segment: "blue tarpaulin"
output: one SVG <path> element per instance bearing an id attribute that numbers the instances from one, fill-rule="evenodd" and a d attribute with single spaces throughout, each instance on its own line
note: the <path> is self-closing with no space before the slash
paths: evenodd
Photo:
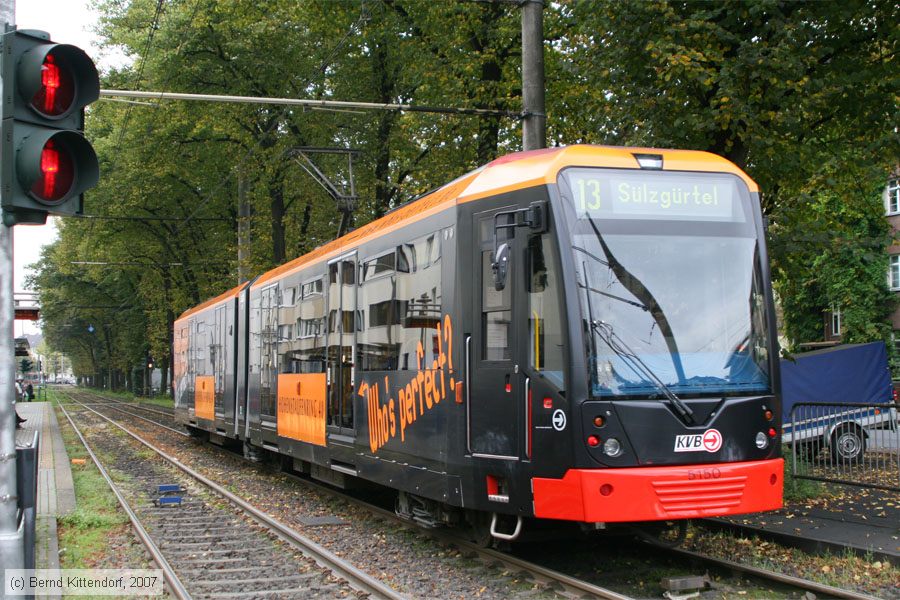
<path id="1" fill-rule="evenodd" d="M 792 360 L 781 359 L 781 369 L 784 419 L 788 422 L 792 406 L 798 402 L 842 403 L 883 403 L 892 402 L 892 386 L 885 345 L 881 342 L 862 344 L 842 345 L 831 348 L 793 355 Z"/>

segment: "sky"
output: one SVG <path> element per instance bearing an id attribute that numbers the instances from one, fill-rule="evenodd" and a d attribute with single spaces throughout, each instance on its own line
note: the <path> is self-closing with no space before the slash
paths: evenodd
<path id="1" fill-rule="evenodd" d="M 96 37 L 90 30 L 96 22 L 96 16 L 90 8 L 88 0 L 17 0 L 16 5 L 16 24 L 19 29 L 37 29 L 49 32 L 53 41 L 79 46 L 97 61 L 99 57 L 99 50 L 94 41 Z M 42 246 L 51 243 L 57 236 L 53 218 L 49 218 L 47 226 L 19 225 L 14 226 L 14 286 L 16 292 L 27 291 L 25 287 L 25 278 L 29 271 L 26 266 L 39 260 Z M 15 330 L 16 336 L 35 333 L 39 330 L 29 321 L 16 321 Z M 104 61 L 100 61 L 101 68 Z"/>

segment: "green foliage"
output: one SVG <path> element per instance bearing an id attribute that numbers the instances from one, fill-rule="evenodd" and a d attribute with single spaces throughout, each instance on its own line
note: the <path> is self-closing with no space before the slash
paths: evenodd
<path id="1" fill-rule="evenodd" d="M 891 339 L 889 317 L 895 306 L 895 299 L 885 283 L 889 260 L 884 250 L 891 244 L 891 230 L 884 216 L 881 193 L 887 172 L 884 163 L 865 164 L 846 153 L 840 160 L 827 163 L 810 179 L 796 202 L 781 209 L 770 231 L 776 287 L 785 315 L 785 334 L 794 343 L 823 340 L 825 312 L 835 307 L 841 311 L 843 342 L 852 343 Z"/>
<path id="2" fill-rule="evenodd" d="M 792 466 L 791 468 L 792 455 L 790 446 L 786 445 L 783 448 L 783 454 L 785 458 L 784 465 L 784 484 L 783 489 L 784 499 L 786 503 L 800 502 L 811 499 L 820 497 L 825 493 L 821 482 L 816 481 L 794 476 Z M 796 467 L 798 476 L 808 474 L 809 470 L 809 465 L 802 457 L 798 457 L 798 461 Z"/>
<path id="3" fill-rule="evenodd" d="M 890 2 L 836 1 L 811 2 L 763 0 L 614 2 L 607 0 L 565 2 L 555 32 L 560 52 L 550 56 L 557 79 L 549 95 L 552 136 L 561 143 L 587 142 L 699 149 L 723 155 L 747 171 L 761 186 L 764 210 L 773 222 L 771 256 L 788 336 L 793 344 L 823 338 L 825 310 L 833 303 L 844 311 L 845 342 L 886 339 L 892 302 L 885 285 L 887 266 L 884 250 L 891 240 L 878 193 L 899 156 L 896 133 L 898 81 L 894 61 L 899 5 Z"/>
<path id="4" fill-rule="evenodd" d="M 772 227 L 772 260 L 790 337 L 799 343 L 821 336 L 822 310 L 833 302 L 843 308 L 847 340 L 881 339 L 886 335 L 885 259 L 879 252 L 889 236 L 878 208 L 877 191 L 898 153 L 895 134 L 897 86 L 894 63 L 899 5 L 885 1 L 811 2 L 765 0 L 697 2 L 583 0 L 546 4 L 545 13 L 548 123 L 552 144 L 605 143 L 703 149 L 729 157 L 759 182 Z M 285 106 L 161 101 L 132 104 L 103 100 L 88 110 L 87 132 L 98 152 L 102 175 L 99 187 L 87 195 L 86 213 L 132 220 L 69 221 L 61 227 L 60 240 L 45 252 L 33 283 L 40 291 L 48 345 L 71 356 L 76 374 L 122 386 L 149 351 L 164 370 L 170 362 L 173 320 L 186 309 L 237 285 L 239 271 L 246 279 L 333 239 L 341 218 L 334 201 L 302 167 L 298 146 L 359 149 L 354 164 L 357 226 L 504 153 L 519 149 L 519 123 L 513 119 L 463 117 L 412 112 L 305 110 Z M 96 0 L 105 46 L 123 51 L 133 62 L 103 74 L 102 87 L 254 96 L 349 100 L 520 110 L 520 7 L 501 2 L 435 2 L 424 0 L 265 0 L 258 2 Z M 339 187 L 350 189 L 346 155 L 314 155 L 315 163 Z M 250 240 L 238 265 L 238 227 Z"/>
<path id="5" fill-rule="evenodd" d="M 99 513 L 84 508 L 80 508 L 67 515 L 61 517 L 61 521 L 64 526 L 69 527 L 81 532 L 90 531 L 99 528 L 109 528 L 127 523 L 127 518 L 123 515 L 119 514 Z"/>

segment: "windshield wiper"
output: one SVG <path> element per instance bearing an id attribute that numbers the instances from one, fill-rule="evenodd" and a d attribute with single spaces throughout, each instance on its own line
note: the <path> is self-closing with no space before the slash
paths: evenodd
<path id="1" fill-rule="evenodd" d="M 613 330 L 611 325 L 602 321 L 592 320 L 591 325 L 592 330 L 621 358 L 638 374 L 650 380 L 666 397 L 676 411 L 689 425 L 694 424 L 693 413 L 692 409 L 673 392 L 637 355 Z"/>
<path id="2" fill-rule="evenodd" d="M 577 286 L 588 291 L 637 307 L 647 312 L 651 310 L 642 303 L 630 300 L 626 298 L 605 292 L 588 285 L 576 282 Z"/>
<path id="3" fill-rule="evenodd" d="M 621 284 L 649 309 L 648 311 L 659 327 L 668 348 L 679 381 L 683 381 L 685 377 L 684 371 L 673 330 L 664 312 L 653 294 L 642 281 L 633 274 L 617 259 L 608 246 L 593 219 L 586 219 L 590 226 L 607 260 L 601 262 L 610 268 Z"/>

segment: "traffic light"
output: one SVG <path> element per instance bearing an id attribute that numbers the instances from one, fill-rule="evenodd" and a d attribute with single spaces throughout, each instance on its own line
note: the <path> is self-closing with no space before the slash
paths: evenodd
<path id="1" fill-rule="evenodd" d="M 2 35 L 2 137 L 0 141 L 0 192 L 4 223 L 9 226 L 19 223 L 45 223 L 47 214 L 70 215 L 82 213 L 83 192 L 97 184 L 99 177 L 98 161 L 92 146 L 83 136 L 84 107 L 99 99 L 99 78 L 93 62 L 79 47 L 51 42 L 47 33 L 34 30 L 12 30 Z"/>

